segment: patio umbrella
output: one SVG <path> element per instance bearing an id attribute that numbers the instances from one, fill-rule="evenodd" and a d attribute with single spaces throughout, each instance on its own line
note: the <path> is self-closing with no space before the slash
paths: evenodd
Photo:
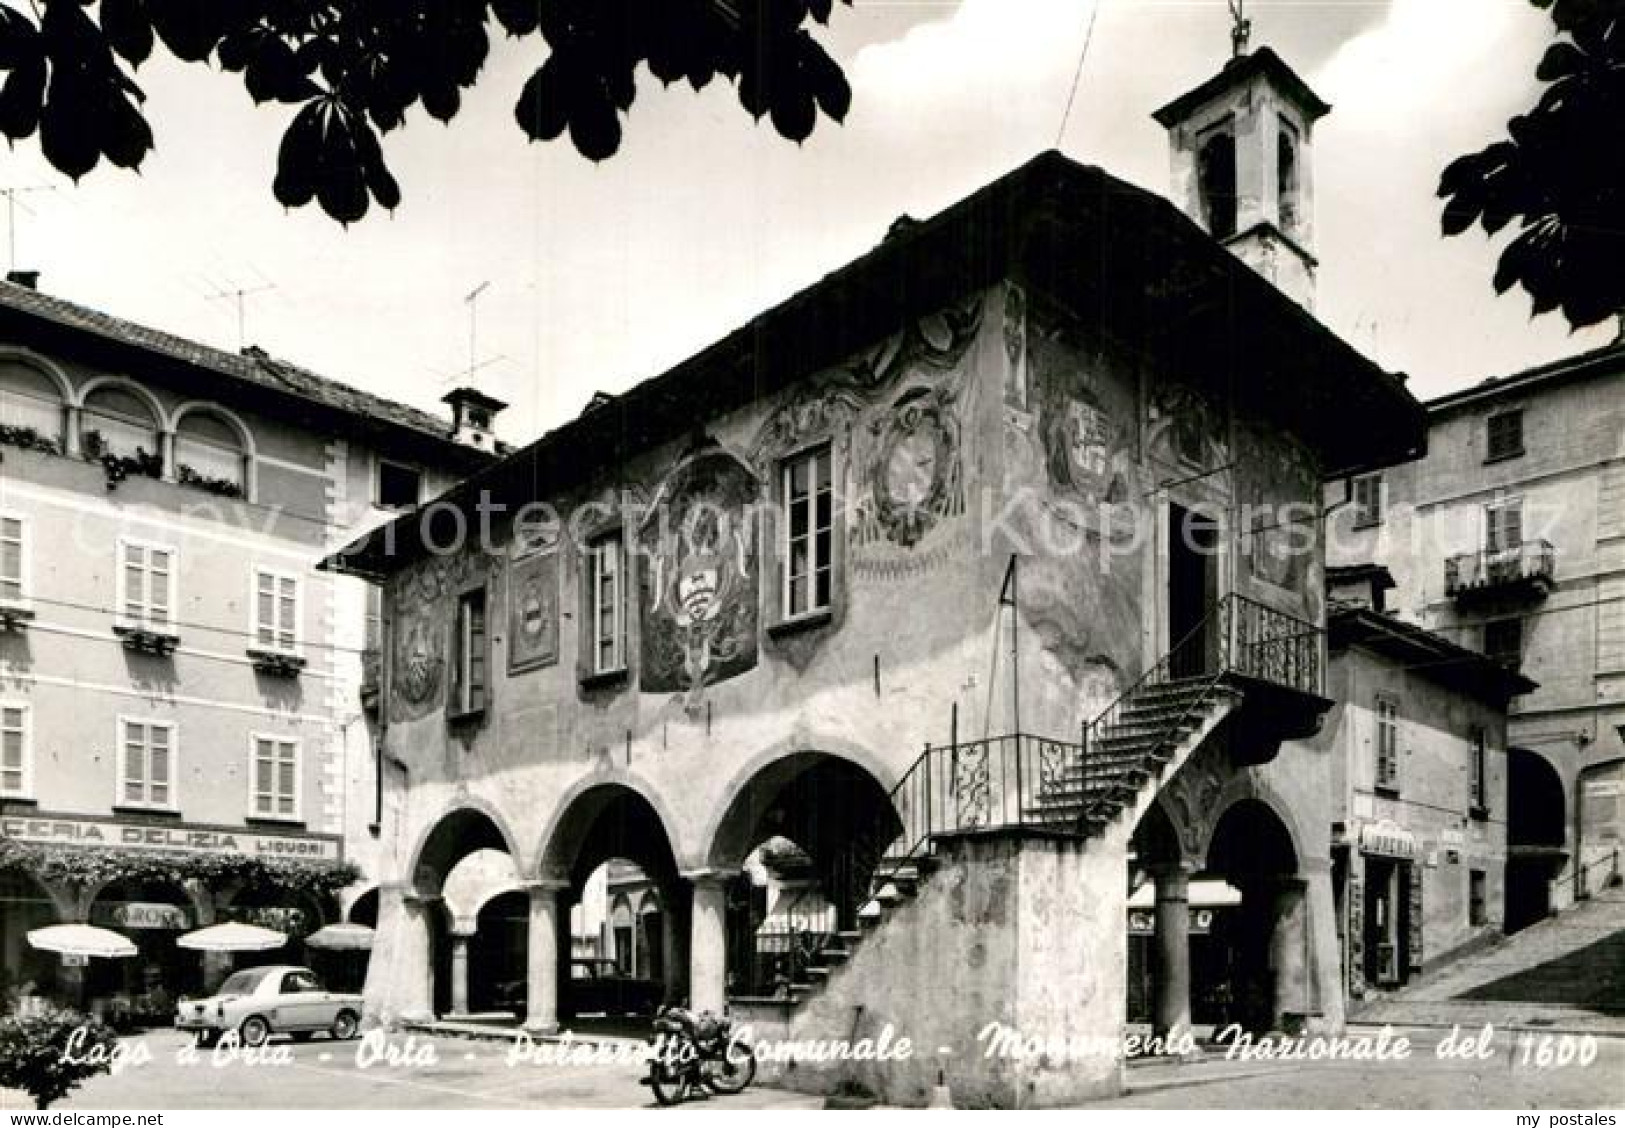
<path id="1" fill-rule="evenodd" d="M 366 951 L 372 948 L 375 934 L 374 929 L 364 925 L 353 923 L 337 923 L 323 927 L 306 938 L 306 944 L 311 947 L 336 951 Z"/>
<path id="2" fill-rule="evenodd" d="M 176 942 L 178 946 L 194 950 L 220 952 L 264 951 L 282 947 L 287 939 L 284 933 L 234 921 L 198 929 L 181 937 Z"/>
<path id="3" fill-rule="evenodd" d="M 116 932 L 84 924 L 62 924 L 31 930 L 26 935 L 31 946 L 37 949 L 68 955 L 107 958 L 123 958 L 137 955 L 137 946 L 126 937 Z"/>

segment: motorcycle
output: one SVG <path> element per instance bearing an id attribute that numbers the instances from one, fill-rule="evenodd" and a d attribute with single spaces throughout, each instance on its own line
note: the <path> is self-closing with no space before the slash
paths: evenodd
<path id="1" fill-rule="evenodd" d="M 648 1075 L 641 1082 L 650 1087 L 658 1104 L 665 1106 L 678 1104 L 705 1089 L 720 1096 L 743 1092 L 756 1075 L 757 1064 L 752 1047 L 735 1039 L 731 1021 L 705 1013 L 696 1014 L 686 1008 L 661 1006 L 654 1015 Z"/>

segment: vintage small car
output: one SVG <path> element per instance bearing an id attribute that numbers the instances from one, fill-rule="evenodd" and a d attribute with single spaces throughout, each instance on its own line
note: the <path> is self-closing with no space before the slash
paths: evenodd
<path id="1" fill-rule="evenodd" d="M 328 1032 L 334 1039 L 346 1040 L 357 1036 L 362 1013 L 361 996 L 327 991 L 311 971 L 298 966 L 274 965 L 239 970 L 228 977 L 215 995 L 204 999 L 184 999 L 176 1006 L 175 1028 L 192 1033 L 200 1045 L 211 1046 L 228 1032 L 235 1031 L 244 1046 L 262 1046 L 273 1034 L 286 1033 L 301 1041 L 318 1032 Z"/>

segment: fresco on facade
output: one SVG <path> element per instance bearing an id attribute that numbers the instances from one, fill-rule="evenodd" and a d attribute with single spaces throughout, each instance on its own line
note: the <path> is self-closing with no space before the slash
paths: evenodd
<path id="1" fill-rule="evenodd" d="M 661 487 L 638 536 L 642 560 L 640 685 L 643 692 L 681 694 L 685 708 L 697 708 L 706 688 L 752 669 L 757 663 L 758 605 L 758 562 L 754 510 L 760 492 L 757 478 L 741 461 L 717 447 L 681 461 Z"/>
<path id="2" fill-rule="evenodd" d="M 508 672 L 516 674 L 557 662 L 559 652 L 559 597 L 558 552 L 544 551 L 515 560 L 509 569 L 507 617 Z"/>
<path id="3" fill-rule="evenodd" d="M 1134 514 L 1139 492 L 1135 455 L 1138 439 L 1138 401 L 1131 370 L 1028 312 L 1022 336 L 1034 415 L 1006 407 L 1004 485 L 1011 507 L 1006 525 L 1016 535 L 1011 550 L 1022 552 L 1021 605 L 1023 619 L 1071 683 L 1073 698 L 1087 715 L 1111 701 L 1138 672 L 1142 554 L 1134 546 Z"/>
<path id="4" fill-rule="evenodd" d="M 451 619 L 456 594 L 489 574 L 490 562 L 483 554 L 462 553 L 454 555 L 434 556 L 403 573 L 390 590 L 391 651 L 389 717 L 391 721 L 412 721 L 440 708 L 443 703 Z"/>
<path id="5" fill-rule="evenodd" d="M 752 461 L 764 476 L 770 474 L 777 459 L 822 440 L 831 442 L 838 473 L 836 508 L 848 520 L 849 569 L 861 579 L 907 579 L 952 558 L 944 528 L 966 511 L 961 416 L 966 387 L 965 358 L 981 327 L 983 299 L 979 296 L 916 321 L 880 345 L 796 391 L 766 419 L 752 448 Z"/>
<path id="6" fill-rule="evenodd" d="M 1158 384 L 1149 397 L 1147 436 L 1149 454 L 1153 460 L 1186 467 L 1193 471 L 1216 471 L 1229 466 L 1231 459 L 1228 424 L 1223 412 L 1197 390 L 1183 383 L 1168 381 Z"/>
<path id="7" fill-rule="evenodd" d="M 1252 429 L 1246 434 L 1247 464 L 1242 468 L 1240 493 L 1247 517 L 1247 532 L 1243 549 L 1251 578 L 1299 595 L 1311 608 L 1319 603 L 1310 589 L 1309 571 L 1314 552 L 1316 476 L 1307 458 L 1281 438 Z"/>

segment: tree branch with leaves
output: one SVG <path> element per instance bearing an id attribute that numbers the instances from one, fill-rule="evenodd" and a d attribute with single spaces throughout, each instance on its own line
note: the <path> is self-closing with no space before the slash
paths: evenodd
<path id="1" fill-rule="evenodd" d="M 138 169 L 155 144 L 135 74 L 159 49 L 186 63 L 212 65 L 239 77 L 255 102 L 297 107 L 280 144 L 273 193 L 290 209 L 314 202 L 343 224 L 364 218 L 372 203 L 393 211 L 402 195 L 383 155 L 382 137 L 404 126 L 414 106 L 441 122 L 451 122 L 486 63 L 494 34 L 544 43 L 547 53 L 519 94 L 513 115 L 532 142 L 568 137 L 580 154 L 597 162 L 618 152 L 623 120 L 635 101 L 640 67 L 667 86 L 682 80 L 698 92 L 720 77 L 735 86 L 740 105 L 757 120 L 767 116 L 779 134 L 799 144 L 811 135 L 820 115 L 844 121 L 852 96 L 843 71 L 808 30 L 809 21 L 827 26 L 835 0 L 34 0 L 26 5 L 0 0 L 0 132 L 15 142 L 36 136 L 46 160 L 76 181 L 105 161 L 120 168 Z"/>
<path id="2" fill-rule="evenodd" d="M 1625 0 L 1531 0 L 1537 7 L 1550 10 L 1558 35 L 1539 64 L 1536 77 L 1546 85 L 1533 109 L 1509 120 L 1507 137 L 1453 162 L 1443 172 L 1438 193 L 1444 199 L 1443 230 L 1446 236 L 1459 235 L 1478 223 L 1492 238 L 1516 223 L 1516 233 L 1502 250 L 1493 283 L 1498 294 L 1520 285 L 1531 297 L 1535 316 L 1559 309 L 1573 328 L 1588 327 L 1625 312 Z"/>

